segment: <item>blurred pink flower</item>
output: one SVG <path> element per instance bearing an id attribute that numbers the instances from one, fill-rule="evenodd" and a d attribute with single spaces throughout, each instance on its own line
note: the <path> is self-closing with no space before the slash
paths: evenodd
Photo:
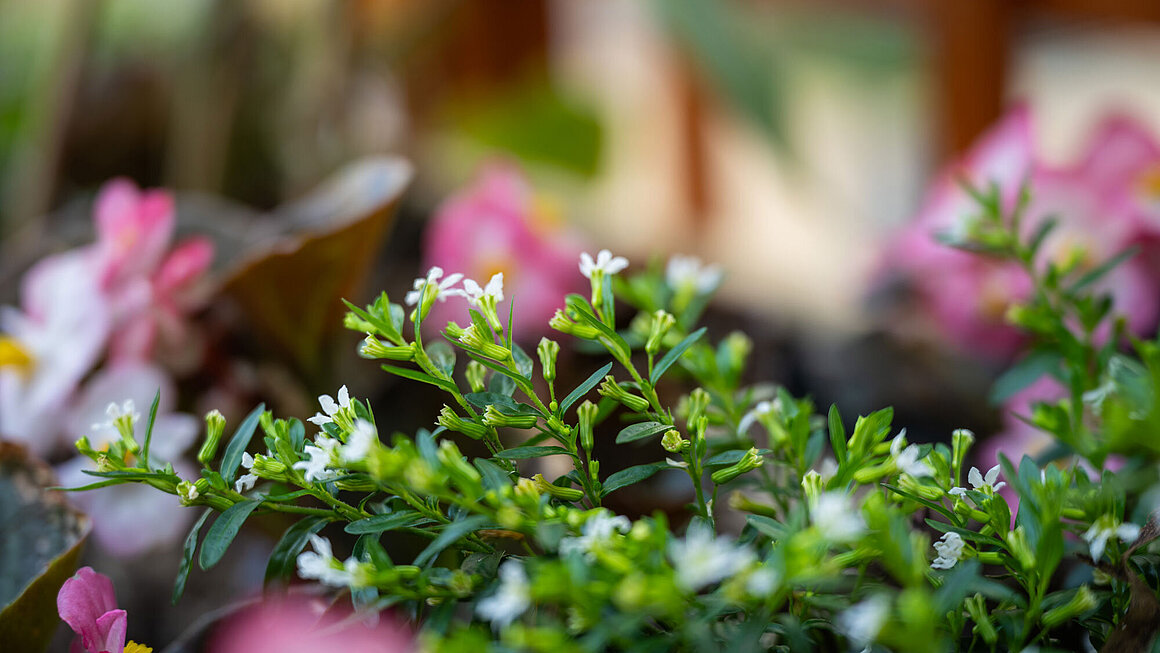
<path id="1" fill-rule="evenodd" d="M 929 322 L 927 332 L 943 333 L 951 343 L 967 351 L 980 352 L 997 359 L 1008 359 L 1024 341 L 1020 333 L 1004 321 L 1007 307 L 1026 299 L 1032 286 L 1018 266 L 962 252 L 934 241 L 934 233 L 953 230 L 960 221 L 978 210 L 970 196 L 957 185 L 960 177 L 983 189 L 995 183 L 1006 206 L 1013 206 L 1023 183 L 1029 184 L 1031 199 L 1023 223 L 1028 234 L 1049 217 L 1058 218 L 1058 226 L 1044 243 L 1040 259 L 1061 260 L 1082 247 L 1084 264 L 1095 266 L 1146 237 L 1145 221 L 1138 199 L 1147 174 L 1155 174 L 1160 150 L 1145 129 L 1120 116 L 1102 123 L 1076 164 L 1054 167 L 1042 162 L 1035 151 L 1032 116 L 1025 106 L 1018 106 L 980 139 L 977 145 L 938 179 L 914 222 L 906 227 L 887 248 L 883 266 L 887 274 L 901 277 L 913 287 L 920 317 Z M 1111 293 L 1134 331 L 1141 334 L 1154 326 L 1160 311 L 1160 270 L 1150 270 L 1146 257 L 1137 256 L 1114 269 L 1098 286 Z"/>
<path id="2" fill-rule="evenodd" d="M 279 599 L 268 599 L 235 615 L 218 628 L 211 640 L 208 649 L 209 653 L 316 653 L 320 651 L 342 651 L 346 653 L 409 653 L 415 650 L 413 635 L 408 628 L 394 621 L 388 613 L 381 613 L 373 626 L 351 614 L 327 608 L 328 604 L 321 601 L 298 597 Z"/>
<path id="3" fill-rule="evenodd" d="M 117 179 L 105 184 L 97 198 L 94 214 L 97 230 L 96 257 L 101 287 L 111 306 L 116 327 L 110 344 L 110 359 L 114 361 L 150 359 L 159 353 L 171 353 L 189 348 L 184 315 L 198 304 L 198 284 L 212 261 L 213 245 L 205 238 L 193 238 L 180 243 L 170 252 L 176 221 L 173 199 L 168 192 L 156 189 L 141 191 L 129 180 Z M 163 347 L 170 351 L 156 352 L 156 347 Z"/>
<path id="4" fill-rule="evenodd" d="M 498 313 L 505 323 L 512 298 L 517 302 L 513 327 L 516 338 L 527 342 L 548 331 L 547 324 L 567 293 L 581 291 L 584 287 L 575 271 L 575 262 L 583 247 L 563 229 L 553 211 L 534 195 L 525 178 L 514 166 L 496 163 L 485 167 L 472 185 L 445 201 L 438 209 L 427 229 L 424 242 L 424 268 L 439 266 L 450 271 L 461 273 L 483 285 L 497 272 L 503 272 L 505 302 L 501 302 Z M 433 307 L 427 322 L 440 331 L 449 319 L 464 323 L 468 313 L 462 302 L 453 301 Z"/>
<path id="5" fill-rule="evenodd" d="M 117 607 L 114 589 L 110 579 L 87 566 L 82 568 L 72 577 L 65 581 L 58 594 L 57 603 L 59 616 L 77 635 L 70 649 L 75 653 L 120 653 L 124 651 L 127 626 L 127 612 Z"/>
<path id="6" fill-rule="evenodd" d="M 136 423 L 136 434 L 139 441 L 144 439 L 150 407 L 156 393 L 161 392 L 150 448 L 150 461 L 153 466 L 169 461 L 183 479 L 197 479 L 197 471 L 181 456 L 193 443 L 199 431 L 199 421 L 192 415 L 172 412 L 176 395 L 172 380 L 157 366 L 144 363 L 123 363 L 99 371 L 87 384 L 71 408 L 66 429 L 71 438 L 88 437 L 93 448 L 99 450 L 120 438 L 115 428 L 107 424 L 106 409 L 110 403 L 131 400 L 142 418 Z M 147 485 L 130 483 L 70 494 L 70 498 L 93 518 L 93 536 L 104 549 L 120 557 L 140 555 L 159 545 L 176 541 L 183 536 L 194 513 L 181 507 L 177 497 L 161 492 Z M 56 467 L 62 486 L 75 488 L 100 480 L 84 473 L 84 469 L 95 469 L 94 463 L 86 457 L 78 455 Z"/>

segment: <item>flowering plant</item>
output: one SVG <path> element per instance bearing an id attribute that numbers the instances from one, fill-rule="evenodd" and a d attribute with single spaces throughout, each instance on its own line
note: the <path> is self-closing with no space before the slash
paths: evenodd
<path id="1" fill-rule="evenodd" d="M 187 478 L 149 461 L 152 425 L 126 420 L 120 438 L 98 453 L 82 438 L 77 449 L 97 461 L 99 485 L 142 482 L 205 509 L 187 538 L 174 596 L 179 597 L 195 558 L 203 570 L 216 564 L 250 515 L 276 511 L 301 516 L 272 549 L 265 573 L 270 584 L 293 575 L 335 588 L 363 612 L 393 611 L 414 621 L 422 648 L 441 651 L 702 650 L 990 650 L 1069 646 L 1080 640 L 1109 651 L 1150 645 L 1156 630 L 1158 566 L 1150 544 L 1159 532 L 1145 490 L 1157 484 L 1155 431 L 1160 425 L 1160 342 L 1133 341 L 1134 357 L 1117 350 L 1125 328 L 1097 283 L 1114 265 L 1087 270 L 1040 254 L 1055 221 L 1026 226 L 1027 193 L 1011 204 L 992 188 L 972 191 L 979 210 L 949 235 L 956 246 L 1008 261 L 1026 274 L 1031 292 L 1010 314 L 1052 364 L 1026 368 L 1007 383 L 1028 385 L 1047 373 L 1070 391 L 1061 400 L 1033 405 L 1026 421 L 1054 436 L 1058 446 L 1041 460 L 1000 458 L 982 471 L 966 463 L 974 435 L 961 428 L 936 445 L 909 442 L 888 408 L 860 417 L 849 428 L 836 406 L 819 414 L 811 401 L 771 386 L 742 384 L 751 341 L 735 331 L 714 342 L 696 322 L 721 273 L 691 260 L 626 277 L 627 260 L 605 251 L 580 258 L 591 293 L 568 295 L 549 326 L 598 356 L 579 385 L 561 385 L 558 341 L 544 337 L 531 355 L 513 341 L 514 307 L 501 314 L 502 281 L 481 284 L 435 268 L 418 280 L 402 306 L 383 294 L 365 308 L 350 304 L 345 325 L 365 335 L 358 352 L 392 374 L 429 386 L 448 397 L 433 430 L 391 434 L 372 406 L 343 387 L 306 423 L 257 408 L 238 425 L 219 457 L 226 424 L 219 413 L 207 415 L 200 477 Z M 685 484 L 653 485 L 688 507 L 636 517 L 610 510 L 633 485 L 685 479 Z M 432 342 L 422 327 L 437 302 L 465 299 L 471 305 Z M 1126 456 L 1129 464 L 1116 476 L 1102 469 L 1111 453 Z M 615 468 L 628 449 L 644 452 L 648 463 Z M 356 538 L 348 556 L 331 541 L 340 531 Z M 1009 484 L 1017 504 L 997 492 Z M 1094 337 L 1109 324 L 1113 337 Z"/>

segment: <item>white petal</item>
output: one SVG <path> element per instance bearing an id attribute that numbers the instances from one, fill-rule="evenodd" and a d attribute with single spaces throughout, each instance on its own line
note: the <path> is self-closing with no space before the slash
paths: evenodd
<path id="1" fill-rule="evenodd" d="M 1124 542 L 1130 544 L 1134 543 L 1139 537 L 1141 529 L 1142 528 L 1132 523 L 1123 523 L 1117 528 L 1116 533 L 1119 538 Z"/>
<path id="2" fill-rule="evenodd" d="M 579 269 L 583 276 L 590 278 L 595 268 L 595 264 L 591 256 L 586 252 L 582 252 L 580 256 Z"/>
<path id="3" fill-rule="evenodd" d="M 460 273 L 454 273 L 450 275 L 439 284 L 440 291 L 444 291 L 448 289 L 465 276 Z"/>
<path id="4" fill-rule="evenodd" d="M 498 301 L 503 301 L 503 273 L 500 272 L 493 275 L 489 281 L 484 291 L 487 294 L 494 297 Z"/>
<path id="5" fill-rule="evenodd" d="M 252 468 L 254 463 L 254 459 L 249 452 L 244 452 L 242 456 L 242 466 L 248 469 Z"/>
<path id="6" fill-rule="evenodd" d="M 469 298 L 477 299 L 484 294 L 484 291 L 475 280 L 469 278 L 464 280 L 463 286 Z"/>
<path id="7" fill-rule="evenodd" d="M 318 401 L 324 412 L 329 416 L 335 415 L 338 411 L 339 407 L 332 397 L 328 395 L 322 395 L 318 397 Z"/>
<path id="8" fill-rule="evenodd" d="M 350 403 L 350 398 L 348 389 L 346 385 L 340 387 L 338 394 L 338 402 L 341 407 L 349 407 Z"/>
<path id="9" fill-rule="evenodd" d="M 605 272 L 608 274 L 616 274 L 628 267 L 629 263 L 625 257 L 617 256 L 607 263 L 604 267 Z"/>
<path id="10" fill-rule="evenodd" d="M 996 465 L 987 472 L 985 477 L 985 481 L 987 485 L 993 486 L 998 477 L 1000 470 L 1000 465 Z"/>
<path id="11" fill-rule="evenodd" d="M 968 480 L 974 489 L 978 489 L 984 485 L 984 479 L 977 467 L 972 467 L 968 475 Z"/>

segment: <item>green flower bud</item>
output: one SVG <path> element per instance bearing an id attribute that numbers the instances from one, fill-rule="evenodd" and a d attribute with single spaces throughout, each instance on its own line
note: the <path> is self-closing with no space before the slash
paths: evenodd
<path id="1" fill-rule="evenodd" d="M 487 405 L 483 418 L 484 423 L 493 427 L 507 427 L 529 429 L 535 427 L 537 420 L 537 416 L 533 415 L 506 415 L 497 410 L 494 405 Z"/>
<path id="2" fill-rule="evenodd" d="M 486 427 L 473 421 L 464 419 L 460 417 L 448 406 L 444 405 L 437 419 L 437 424 L 446 428 L 449 430 L 461 433 L 477 440 L 482 438 L 486 435 L 487 431 Z"/>
<path id="3" fill-rule="evenodd" d="M 682 437 L 680 433 L 676 430 L 668 430 L 661 439 L 662 448 L 671 453 L 680 453 L 689 447 L 690 443 Z"/>
<path id="4" fill-rule="evenodd" d="M 511 350 L 503 346 L 497 344 L 490 338 L 480 333 L 474 323 L 466 328 L 458 339 L 459 342 L 465 346 L 476 350 L 485 357 L 500 361 L 505 361 L 512 357 Z"/>
<path id="5" fill-rule="evenodd" d="M 273 413 L 270 411 L 265 411 L 259 415 L 259 423 L 266 435 L 270 436 L 272 438 L 277 438 L 278 434 L 275 428 Z"/>
<path id="6" fill-rule="evenodd" d="M 550 483 L 540 474 L 536 474 L 532 479 L 537 490 L 542 493 L 567 502 L 574 502 L 580 500 L 584 495 L 583 491 L 575 488 L 558 486 Z"/>
<path id="7" fill-rule="evenodd" d="M 975 436 L 973 432 L 967 429 L 956 429 L 952 435 L 952 470 L 954 475 L 953 484 L 957 487 L 960 483 L 962 467 L 968 451 L 975 441 Z"/>
<path id="8" fill-rule="evenodd" d="M 644 412 L 649 406 L 648 401 L 641 397 L 632 393 L 625 389 L 617 383 L 612 375 L 608 375 L 598 388 L 598 392 L 603 396 L 608 397 L 617 401 L 633 412 Z"/>
<path id="9" fill-rule="evenodd" d="M 1012 554 L 1020 563 L 1025 571 L 1030 571 L 1036 568 L 1037 560 L 1035 554 L 1031 549 L 1027 540 L 1025 531 L 1023 526 L 1018 526 L 1013 530 L 1008 532 L 1005 539 Z"/>
<path id="10" fill-rule="evenodd" d="M 934 486 L 922 484 L 916 479 L 907 474 L 903 474 L 899 479 L 899 484 L 904 490 L 928 500 L 938 502 L 945 496 L 945 492 L 941 488 Z"/>
<path id="11" fill-rule="evenodd" d="M 976 624 L 974 632 L 981 636 L 987 644 L 994 644 L 997 640 L 997 632 L 991 622 L 990 612 L 986 607 L 984 598 L 980 593 L 975 595 L 964 600 L 964 606 L 971 618 Z"/>
<path id="12" fill-rule="evenodd" d="M 466 378 L 473 392 L 483 392 L 486 387 L 486 382 L 487 367 L 475 360 L 471 360 L 467 365 L 465 373 Z"/>
<path id="13" fill-rule="evenodd" d="M 758 503 L 741 491 L 733 491 L 728 498 L 728 506 L 734 510 L 777 518 L 778 514 L 776 508 L 763 504 Z M 807 480 L 803 479 L 802 484 L 803 488 L 807 490 L 807 496 L 811 502 L 816 499 L 816 495 L 812 497 L 809 494 L 809 486 L 807 486 Z M 818 474 L 810 470 L 814 475 Z M 809 472 L 807 472 L 807 478 L 809 478 Z M 816 491 L 820 495 L 820 489 Z"/>
<path id="14" fill-rule="evenodd" d="M 368 334 L 376 330 L 372 324 L 361 318 L 353 312 L 347 312 L 343 319 L 343 324 L 345 328 L 354 331 Z"/>
<path id="15" fill-rule="evenodd" d="M 597 338 L 599 332 L 596 328 L 585 324 L 579 324 L 567 317 L 564 311 L 558 309 L 549 322 L 549 326 L 558 331 L 583 339 L 592 340 Z"/>
<path id="16" fill-rule="evenodd" d="M 1095 608 L 1099 603 L 1087 585 L 1081 585 L 1072 598 L 1066 603 L 1051 609 L 1044 613 L 1042 620 L 1045 626 L 1053 628 Z"/>
<path id="17" fill-rule="evenodd" d="M 531 479 L 522 477 L 516 483 L 514 491 L 516 497 L 531 501 L 533 503 L 539 502 L 540 493 L 535 482 Z"/>
<path id="18" fill-rule="evenodd" d="M 686 424 L 691 425 L 698 421 L 704 414 L 711 401 L 711 395 L 701 387 L 697 387 L 688 395 Z"/>
<path id="19" fill-rule="evenodd" d="M 451 340 L 458 340 L 465 334 L 465 330 L 453 321 L 449 321 L 446 326 L 443 333 L 444 333 L 445 337 Z"/>
<path id="20" fill-rule="evenodd" d="M 663 310 L 658 310 L 654 312 L 649 335 L 645 345 L 646 352 L 650 355 L 656 355 L 660 350 L 664 337 L 676 323 L 675 317 Z"/>
<path id="21" fill-rule="evenodd" d="M 455 443 L 445 439 L 440 444 L 437 456 L 440 462 L 448 473 L 455 479 L 460 489 L 468 493 L 482 493 L 481 475 L 474 467 L 467 462 Z"/>
<path id="22" fill-rule="evenodd" d="M 822 480 L 821 474 L 817 471 L 812 469 L 805 473 L 801 482 L 802 487 L 809 504 L 813 505 L 824 490 L 825 483 Z"/>
<path id="23" fill-rule="evenodd" d="M 711 478 L 714 483 L 720 485 L 733 480 L 742 474 L 750 471 L 759 467 L 764 463 L 764 459 L 756 448 L 750 448 L 737 463 L 725 468 L 718 470 L 711 475 Z"/>
<path id="24" fill-rule="evenodd" d="M 204 465 L 208 465 L 215 455 L 227 422 L 224 417 L 216 408 L 206 413 L 205 417 L 206 429 L 206 439 L 197 456 L 198 461 Z"/>
<path id="25" fill-rule="evenodd" d="M 753 341 L 742 332 L 733 331 L 722 341 L 721 345 L 726 353 L 726 369 L 722 371 L 729 377 L 737 377 L 744 368 L 753 347 Z"/>
<path id="26" fill-rule="evenodd" d="M 414 345 L 410 343 L 403 346 L 390 345 L 369 334 L 359 347 L 358 353 L 361 357 L 371 359 L 384 359 L 396 361 L 412 361 L 415 356 Z"/>
<path id="27" fill-rule="evenodd" d="M 544 380 L 550 383 L 554 381 L 556 377 L 556 362 L 560 347 L 559 343 L 546 337 L 542 337 L 537 347 L 537 353 L 541 364 Z"/>
<path id="28" fill-rule="evenodd" d="M 284 481 L 288 478 L 286 474 L 287 466 L 283 463 L 274 458 L 260 454 L 254 455 L 254 463 L 251 469 L 254 474 L 264 479 Z"/>
<path id="29" fill-rule="evenodd" d="M 581 444 L 585 451 L 591 452 L 594 444 L 594 435 L 593 431 L 595 419 L 599 411 L 598 406 L 589 400 L 584 400 L 577 409 L 579 436 Z"/>
<path id="30" fill-rule="evenodd" d="M 177 484 L 176 490 L 182 506 L 189 506 L 194 505 L 200 494 L 199 490 L 194 483 L 184 480 Z"/>
<path id="31" fill-rule="evenodd" d="M 95 461 L 102 454 L 92 449 L 89 439 L 85 436 L 77 440 L 74 446 L 79 453 Z"/>

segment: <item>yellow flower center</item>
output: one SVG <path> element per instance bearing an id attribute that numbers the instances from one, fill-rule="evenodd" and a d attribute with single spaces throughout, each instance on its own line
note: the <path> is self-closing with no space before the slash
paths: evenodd
<path id="1" fill-rule="evenodd" d="M 33 366 L 34 360 L 32 356 L 18 341 L 13 338 L 0 336 L 0 368 L 9 367 L 13 367 L 27 371 Z"/>
<path id="2" fill-rule="evenodd" d="M 1151 168 L 1143 174 L 1139 180 L 1139 188 L 1142 194 L 1147 198 L 1151 200 L 1160 200 L 1160 165 Z"/>
<path id="3" fill-rule="evenodd" d="M 125 646 L 123 650 L 124 653 L 152 653 L 153 649 L 150 647 L 130 641 Z"/>

